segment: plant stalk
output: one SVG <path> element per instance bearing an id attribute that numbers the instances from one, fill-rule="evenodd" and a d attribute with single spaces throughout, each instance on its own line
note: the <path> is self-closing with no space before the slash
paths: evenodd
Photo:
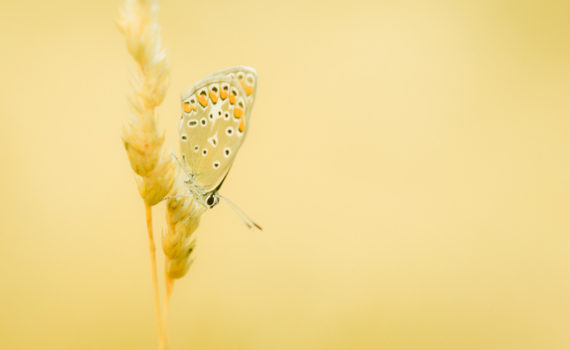
<path id="1" fill-rule="evenodd" d="M 156 258 L 156 250 L 154 242 L 153 232 L 152 225 L 152 208 L 149 204 L 145 204 L 146 212 L 146 219 L 147 229 L 149 241 L 149 249 L 151 261 L 151 265 L 152 275 L 154 294 L 155 312 L 157 324 L 157 328 L 159 344 L 159 350 L 166 350 L 166 346 L 165 331 L 163 325 L 161 314 L 160 300 Z"/>
<path id="2" fill-rule="evenodd" d="M 169 341 L 168 340 L 168 334 L 167 330 L 168 318 L 169 308 L 170 298 L 173 290 L 174 284 L 174 280 L 170 279 L 167 275 L 165 281 L 165 293 L 164 314 L 164 330 L 165 342 Z"/>

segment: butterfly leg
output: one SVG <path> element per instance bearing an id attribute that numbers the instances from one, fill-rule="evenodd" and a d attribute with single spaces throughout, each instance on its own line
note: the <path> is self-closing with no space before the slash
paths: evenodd
<path id="1" fill-rule="evenodd" d="M 190 194 L 186 195 L 180 195 L 168 196 L 163 198 L 162 201 L 172 199 L 187 198 L 192 197 L 194 197 Z"/>
<path id="2" fill-rule="evenodd" d="M 194 215 L 198 212 L 199 206 L 197 203 L 193 202 L 193 207 L 192 211 L 188 216 L 183 222 L 184 223 L 188 222 Z"/>
<path id="3" fill-rule="evenodd" d="M 187 177 L 187 178 L 185 181 L 185 183 L 189 183 L 193 182 L 194 176 L 190 173 L 187 172 L 184 166 L 180 160 L 174 153 L 175 152 L 171 152 L 171 155 L 175 161 L 176 161 Z"/>

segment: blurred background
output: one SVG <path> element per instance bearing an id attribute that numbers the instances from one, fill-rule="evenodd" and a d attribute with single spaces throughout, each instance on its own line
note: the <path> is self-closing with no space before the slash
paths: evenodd
<path id="1" fill-rule="evenodd" d="M 221 191 L 265 227 L 263 232 L 248 231 L 227 205 L 222 204 L 201 218 L 195 262 L 187 276 L 175 284 L 169 321 L 171 349 L 570 349 L 570 117 L 570 2 L 561 0 L 405 1 L 219 1 L 161 1 L 160 23 L 173 74 L 168 94 L 159 110 L 161 127 L 167 132 L 166 148 L 179 151 L 176 140 L 180 93 L 210 72 L 240 63 L 258 69 L 259 85 L 251 131 Z M 114 24 L 121 1 L 56 1 L 10 1 L 1 5 L 0 171 L 0 349 L 157 349 L 144 209 L 119 135 L 129 113 L 126 96 L 132 61 Z M 156 236 L 164 231 L 164 206 L 154 207 Z"/>

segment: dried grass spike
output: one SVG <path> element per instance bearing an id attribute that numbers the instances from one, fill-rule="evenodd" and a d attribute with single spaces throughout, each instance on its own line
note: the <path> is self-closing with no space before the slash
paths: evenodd
<path id="1" fill-rule="evenodd" d="M 171 189 L 175 179 L 173 175 L 175 164 L 167 160 L 155 167 L 154 171 L 147 176 L 146 177 L 136 178 L 139 191 L 141 195 L 147 204 L 153 206 L 160 202 L 168 193 Z"/>
<path id="2" fill-rule="evenodd" d="M 122 139 L 132 168 L 137 175 L 135 176 L 140 194 L 145 203 L 152 271 L 155 302 L 155 308 L 159 342 L 159 349 L 166 349 L 167 345 L 165 327 L 163 327 L 160 304 L 152 223 L 152 206 L 160 202 L 172 187 L 176 179 L 176 166 L 168 156 L 164 155 L 161 150 L 164 140 L 164 134 L 158 130 L 156 108 L 162 103 L 168 86 L 169 74 L 169 66 L 165 52 L 162 47 L 157 15 L 158 11 L 158 2 L 154 0 L 125 0 L 124 6 L 120 11 L 120 15 L 117 25 L 125 36 L 127 48 L 137 65 L 130 80 L 131 86 L 129 97 L 131 113 L 128 124 L 123 128 Z"/>

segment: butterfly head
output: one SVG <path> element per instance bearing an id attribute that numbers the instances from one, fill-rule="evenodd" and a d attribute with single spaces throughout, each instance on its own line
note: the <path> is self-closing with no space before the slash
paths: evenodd
<path id="1" fill-rule="evenodd" d="M 218 195 L 217 188 L 211 191 L 206 191 L 203 187 L 198 185 L 194 182 L 194 178 L 193 174 L 188 174 L 188 179 L 184 182 L 187 184 L 189 192 L 191 193 L 193 197 L 205 207 L 211 209 L 218 204 L 220 200 L 220 196 Z"/>

